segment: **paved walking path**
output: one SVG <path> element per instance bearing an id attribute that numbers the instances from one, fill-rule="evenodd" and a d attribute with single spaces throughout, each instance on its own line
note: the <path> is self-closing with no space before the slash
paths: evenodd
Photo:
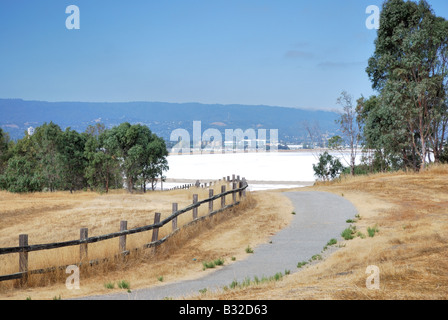
<path id="1" fill-rule="evenodd" d="M 353 205 L 347 200 L 342 197 L 330 193 L 320 192 L 285 192 L 284 194 L 292 201 L 296 214 L 289 226 L 279 232 L 271 238 L 271 243 L 262 244 L 254 248 L 254 253 L 249 255 L 246 259 L 221 267 L 215 271 L 199 279 L 184 281 L 146 289 L 135 290 L 130 293 L 124 293 L 87 297 L 83 299 L 96 300 L 154 300 L 167 298 L 177 298 L 199 293 L 199 290 L 206 288 L 210 292 L 230 285 L 234 280 L 241 282 L 249 277 L 252 281 L 255 275 L 259 278 L 272 276 L 279 272 L 284 273 L 286 269 L 292 273 L 297 271 L 297 262 L 307 261 L 314 255 L 320 253 L 328 241 L 333 238 L 340 239 L 340 234 L 347 226 L 346 220 L 354 218 L 357 212 Z"/>

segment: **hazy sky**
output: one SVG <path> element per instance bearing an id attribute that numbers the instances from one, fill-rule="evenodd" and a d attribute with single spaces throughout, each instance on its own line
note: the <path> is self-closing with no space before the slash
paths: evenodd
<path id="1" fill-rule="evenodd" d="M 278 106 L 327 109 L 336 107 L 335 102 L 341 91 L 346 90 L 356 98 L 372 95 L 371 85 L 365 72 L 368 58 L 373 54 L 376 31 L 366 28 L 366 8 L 370 5 L 381 6 L 383 0 L 319 0 L 315 1 L 289 0 L 131 0 L 86 0 L 82 1 L 48 0 L 0 0 L 0 98 L 19 98 L 27 100 L 64 101 L 147 101 L 215 103 L 222 104 L 260 104 Z M 66 29 L 66 8 L 70 5 L 78 5 L 80 12 L 80 30 Z M 429 1 L 438 16 L 448 17 L 448 0 Z"/>

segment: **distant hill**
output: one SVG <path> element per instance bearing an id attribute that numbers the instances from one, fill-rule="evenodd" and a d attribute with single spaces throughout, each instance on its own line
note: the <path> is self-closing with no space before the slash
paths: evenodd
<path id="1" fill-rule="evenodd" d="M 175 129 L 182 128 L 192 132 L 193 121 L 202 121 L 202 131 L 211 128 L 219 129 L 223 133 L 226 128 L 231 129 L 278 129 L 279 133 L 279 140 L 286 143 L 302 143 L 306 137 L 304 126 L 306 122 L 313 126 L 317 123 L 323 133 L 334 134 L 337 130 L 334 120 L 338 117 L 337 113 L 326 111 L 315 111 L 300 109 L 270 106 L 234 105 L 229 105 L 190 103 L 138 102 L 114 103 L 63 102 L 26 101 L 19 99 L 0 99 L 0 127 L 7 131 L 13 139 L 21 139 L 29 126 L 37 127 L 46 122 L 52 121 L 60 126 L 64 130 L 67 126 L 82 133 L 87 126 L 100 122 L 110 128 L 123 122 L 146 124 L 153 132 L 169 141 L 171 132 Z"/>

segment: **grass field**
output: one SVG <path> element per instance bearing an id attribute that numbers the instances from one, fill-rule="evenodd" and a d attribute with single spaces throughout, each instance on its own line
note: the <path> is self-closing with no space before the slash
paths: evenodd
<path id="1" fill-rule="evenodd" d="M 304 267 L 280 281 L 276 281 L 261 285 L 252 285 L 242 289 L 228 290 L 219 294 L 198 296 L 199 299 L 271 299 L 278 300 L 301 299 L 375 299 L 388 300 L 409 299 L 448 299 L 448 165 L 429 168 L 423 173 L 406 173 L 402 172 L 353 177 L 296 190 L 310 190 L 331 192 L 349 199 L 357 208 L 361 217 L 349 225 L 356 227 L 352 240 L 339 240 L 337 250 L 327 258 L 319 263 Z M 366 281 L 369 276 L 365 271 L 369 265 L 377 266 L 379 271 L 379 290 L 367 289 Z M 369 230 L 376 230 L 370 233 L 374 236 L 369 236 Z"/>
<path id="2" fill-rule="evenodd" d="M 360 216 L 349 224 L 355 231 L 352 240 L 338 239 L 337 250 L 314 263 L 303 266 L 299 272 L 284 276 L 281 280 L 213 293 L 202 293 L 193 299 L 383 299 L 448 299 L 448 165 L 430 168 L 422 173 L 400 172 L 348 178 L 328 183 L 319 183 L 312 187 L 299 188 L 295 191 L 326 191 L 342 196 L 352 202 L 358 210 Z M 202 224 L 181 232 L 154 255 L 140 255 L 124 264 L 106 265 L 81 274 L 81 290 L 66 290 L 64 276 L 35 278 L 27 288 L 16 288 L 12 281 L 0 284 L 0 299 L 51 299 L 55 297 L 67 298 L 85 295 L 110 293 L 119 288 L 107 289 L 106 284 L 129 281 L 131 289 L 159 285 L 174 281 L 199 277 L 216 269 L 203 270 L 203 262 L 222 259 L 226 264 L 248 257 L 245 249 L 267 241 L 271 235 L 287 225 L 293 217 L 291 203 L 278 191 L 249 192 L 247 199 L 241 206 Z M 100 195 L 93 193 L 80 193 L 72 195 L 66 193 L 19 195 L 0 193 L 0 216 L 1 220 L 0 247 L 17 245 L 18 233 L 28 233 L 32 244 L 77 239 L 80 227 L 89 227 L 89 236 L 117 231 L 120 220 L 128 220 L 128 228 L 152 223 L 154 212 L 159 211 L 165 215 L 171 213 L 171 202 L 178 201 L 181 208 L 191 202 L 193 191 L 172 191 L 133 195 L 122 193 Z M 56 262 L 69 261 L 80 255 L 77 247 L 73 252 L 45 253 L 49 256 L 30 253 L 30 268 L 41 267 Z M 380 290 L 369 290 L 366 286 L 366 268 L 372 265 L 379 267 Z M 118 245 L 117 241 L 106 241 L 103 248 L 89 247 L 89 254 L 103 256 L 115 251 Z M 16 272 L 18 257 L 13 255 L 9 262 L 0 257 L 0 274 Z M 149 242 L 151 232 L 129 240 L 128 247 Z M 202 193 L 200 199 L 208 196 Z"/>
<path id="3" fill-rule="evenodd" d="M 30 276 L 27 288 L 18 288 L 15 281 L 0 282 L 0 299 L 51 299 L 55 297 L 67 298 L 85 295 L 111 293 L 104 284 L 125 280 L 131 282 L 132 289 L 205 275 L 201 262 L 224 258 L 227 264 L 246 255 L 245 248 L 266 241 L 270 234 L 279 230 L 289 223 L 292 209 L 289 202 L 280 203 L 281 195 L 248 194 L 239 206 L 227 210 L 201 223 L 182 231 L 161 246 L 157 251 L 145 250 L 131 256 L 124 262 L 105 263 L 92 268 L 80 269 L 81 289 L 69 291 L 65 286 L 67 275 L 63 272 Z M 119 191 L 103 195 L 87 192 L 72 194 L 63 192 L 20 195 L 0 192 L 0 218 L 2 222 L 0 237 L 0 247 L 18 246 L 18 234 L 29 234 L 29 245 L 79 239 L 80 228 L 89 227 L 89 237 L 118 231 L 121 220 L 128 220 L 128 229 L 153 223 L 155 211 L 162 213 L 162 219 L 171 214 L 173 201 L 178 203 L 179 209 L 191 204 L 194 193 L 198 194 L 200 200 L 208 197 L 208 189 L 192 189 L 160 192 L 149 192 L 145 194 L 130 194 Z M 29 269 L 36 269 L 69 264 L 79 261 L 79 246 L 35 252 L 29 253 Z M 115 255 L 118 251 L 118 238 L 88 245 L 89 259 L 99 259 Z M 18 254 L 0 256 L 0 275 L 18 272 Z M 127 248 L 138 248 L 151 241 L 152 231 L 127 236 Z M 178 227 L 193 220 L 191 211 L 179 216 Z M 166 227 L 159 229 L 159 239 L 171 233 L 171 222 Z M 208 204 L 199 207 L 199 216 L 208 214 Z M 232 196 L 227 195 L 226 204 L 232 203 Z M 220 193 L 220 184 L 215 187 L 215 194 Z M 220 200 L 216 200 L 214 206 L 216 210 L 220 205 Z"/>

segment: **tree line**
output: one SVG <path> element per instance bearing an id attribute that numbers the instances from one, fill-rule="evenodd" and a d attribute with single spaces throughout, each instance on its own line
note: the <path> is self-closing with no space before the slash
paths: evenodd
<path id="1" fill-rule="evenodd" d="M 111 189 L 121 189 L 125 187 L 130 193 L 139 188 L 145 192 L 148 183 L 153 190 L 157 182 L 164 178 L 163 172 L 168 170 L 167 156 L 168 152 L 164 140 L 155 134 L 146 126 L 138 124 L 134 125 L 124 123 L 107 130 L 103 124 L 88 127 L 85 132 L 80 133 L 68 127 L 64 132 L 56 123 L 50 122 L 36 128 L 34 134 L 30 135 L 26 133 L 25 137 L 15 142 L 10 140 L 7 133 L 0 129 L 0 189 L 12 192 L 30 192 L 66 190 L 72 192 L 78 190 L 94 190 L 107 193 Z"/>
<path id="2" fill-rule="evenodd" d="M 448 21 L 442 17 L 438 17 L 426 1 L 387 0 L 383 4 L 374 52 L 368 62 L 366 72 L 376 93 L 368 99 L 362 96 L 355 101 L 351 95 L 344 91 L 338 100 L 343 108 L 339 121 L 342 134 L 329 139 L 330 149 L 340 149 L 342 145 L 350 150 L 350 159 L 346 170 L 351 174 L 405 169 L 417 171 L 423 170 L 431 163 L 448 162 Z M 314 168 L 317 175 L 325 180 L 335 176 L 334 171 L 329 170 L 331 162 L 327 155 L 321 155 L 319 164 Z M 363 152 L 363 159 L 361 165 L 355 165 L 355 158 L 360 146 Z M 332 163 L 341 171 L 340 163 Z"/>

